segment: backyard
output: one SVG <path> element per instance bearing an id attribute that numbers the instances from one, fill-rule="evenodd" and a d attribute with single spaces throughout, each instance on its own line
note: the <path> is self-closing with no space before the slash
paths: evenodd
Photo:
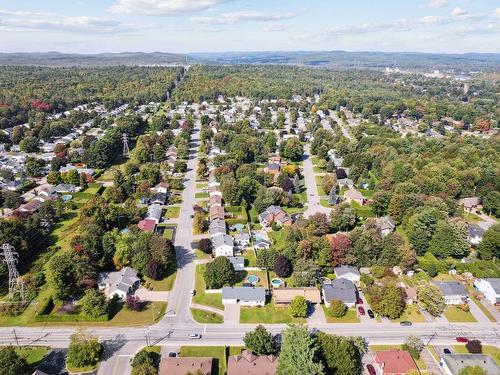
<path id="1" fill-rule="evenodd" d="M 269 302 L 263 307 L 241 307 L 240 312 L 240 323 L 254 323 L 277 324 L 294 323 L 301 324 L 306 322 L 306 319 L 302 318 L 296 318 L 292 317 L 288 308 L 286 307 L 276 307 L 274 302 Z"/>
<path id="2" fill-rule="evenodd" d="M 206 357 L 213 358 L 212 375 L 224 375 L 226 370 L 226 348 L 223 346 L 182 346 L 180 350 L 180 357 Z"/>

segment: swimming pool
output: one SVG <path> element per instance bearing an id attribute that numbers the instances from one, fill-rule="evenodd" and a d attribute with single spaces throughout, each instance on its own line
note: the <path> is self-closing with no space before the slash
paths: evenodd
<path id="1" fill-rule="evenodd" d="M 275 288 L 277 288 L 283 286 L 284 284 L 283 280 L 282 280 L 278 278 L 273 278 L 271 281 L 272 286 Z"/>
<path id="2" fill-rule="evenodd" d="M 248 282 L 254 285 L 259 281 L 259 277 L 255 275 L 250 275 L 246 277 L 247 282 Z"/>

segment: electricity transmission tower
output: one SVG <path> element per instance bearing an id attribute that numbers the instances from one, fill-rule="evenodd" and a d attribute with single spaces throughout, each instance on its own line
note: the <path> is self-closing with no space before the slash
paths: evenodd
<path id="1" fill-rule="evenodd" d="M 130 151 L 128 143 L 128 137 L 126 133 L 124 133 L 122 134 L 123 148 L 123 156 L 128 158 L 129 156 L 130 158 Z"/>
<path id="2" fill-rule="evenodd" d="M 7 264 L 9 276 L 9 299 L 12 299 L 17 292 L 19 294 L 21 301 L 24 301 L 24 286 L 16 267 L 18 253 L 14 251 L 16 249 L 9 244 L 3 244 L 1 247 L 1 251 L 0 255 L 2 255 L 6 264 Z"/>

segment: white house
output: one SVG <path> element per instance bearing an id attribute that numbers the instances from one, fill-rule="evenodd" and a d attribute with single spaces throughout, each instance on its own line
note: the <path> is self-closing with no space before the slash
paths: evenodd
<path id="1" fill-rule="evenodd" d="M 239 304 L 242 306 L 264 306 L 266 298 L 266 289 L 261 287 L 222 287 L 222 302 L 224 305 L 229 304 Z"/>
<path id="2" fill-rule="evenodd" d="M 240 247 L 244 247 L 249 246 L 250 242 L 250 235 L 246 233 L 238 233 L 240 234 L 236 234 L 234 240 L 235 245 L 239 246 Z"/>
<path id="3" fill-rule="evenodd" d="M 220 233 L 212 237 L 213 252 L 216 257 L 221 256 L 232 257 L 234 254 L 234 243 L 233 238 L 229 235 Z"/>
<path id="4" fill-rule="evenodd" d="M 467 302 L 468 293 L 466 289 L 463 284 L 457 281 L 451 281 L 449 282 L 436 282 L 434 283 L 440 290 L 444 298 L 447 305 L 456 305 L 461 304 Z"/>
<path id="5" fill-rule="evenodd" d="M 468 238 L 471 245 L 476 246 L 480 243 L 484 235 L 485 231 L 485 230 L 478 225 L 476 224 L 469 224 L 468 227 Z"/>
<path id="6" fill-rule="evenodd" d="M 347 265 L 343 265 L 334 268 L 334 272 L 336 276 L 337 279 L 342 278 L 347 279 L 354 283 L 358 283 L 360 279 L 360 273 L 358 269 L 356 267 Z"/>
<path id="7" fill-rule="evenodd" d="M 484 296 L 490 303 L 495 305 L 500 303 L 500 278 L 485 278 L 483 279 L 477 279 L 474 283 L 474 285 Z"/>
<path id="8" fill-rule="evenodd" d="M 140 286 L 140 280 L 137 275 L 139 273 L 134 269 L 130 267 L 126 267 L 117 272 L 104 272 L 99 274 L 98 281 L 98 286 L 100 290 L 104 290 L 106 296 L 111 299 L 116 295 L 122 300 L 126 298 L 128 294 L 132 293 Z"/>

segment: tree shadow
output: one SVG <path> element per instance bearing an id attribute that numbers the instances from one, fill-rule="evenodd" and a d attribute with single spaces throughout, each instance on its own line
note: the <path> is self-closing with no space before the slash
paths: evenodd
<path id="1" fill-rule="evenodd" d="M 124 335 L 120 334 L 121 335 L 118 335 L 114 338 L 113 339 L 102 342 L 104 349 L 102 356 L 102 360 L 108 360 L 125 345 L 127 341 Z"/>

